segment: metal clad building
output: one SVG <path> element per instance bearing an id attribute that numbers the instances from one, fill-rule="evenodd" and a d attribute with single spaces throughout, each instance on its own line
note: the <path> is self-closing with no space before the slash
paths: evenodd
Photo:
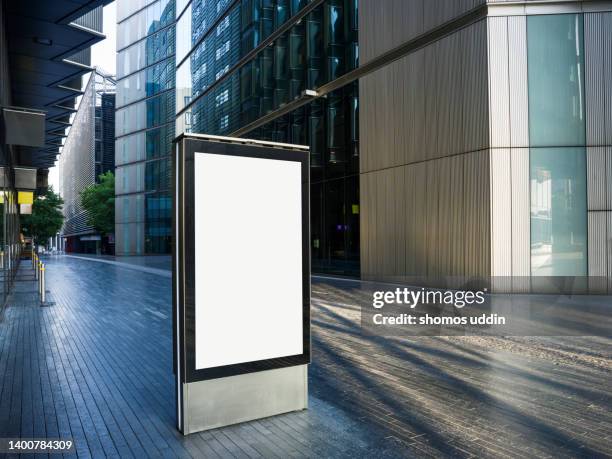
<path id="1" fill-rule="evenodd" d="M 448 276 L 515 278 L 509 287 L 522 290 L 521 279 L 570 276 L 612 277 L 612 161 L 610 52 L 612 7 L 609 1 L 361 0 L 320 0 L 220 1 L 184 0 L 175 2 L 175 23 L 164 26 L 175 31 L 175 130 L 168 121 L 167 131 L 235 136 L 309 145 L 311 153 L 312 270 L 393 282 L 424 276 L 442 286 Z M 158 33 L 146 12 L 152 5 L 118 1 L 126 11 L 120 25 L 132 21 Z M 161 162 L 133 174 L 143 192 L 153 193 L 163 168 Z M 166 147 L 150 150 L 134 136 L 133 163 L 165 156 Z M 146 222 L 157 207 L 141 204 L 144 214 L 127 210 L 124 217 Z M 165 108 L 141 105 L 142 117 L 151 112 L 152 119 Z M 119 50 L 119 64 L 143 60 Z M 132 81 L 126 94 L 138 94 Z M 138 127 L 153 134 L 154 125 Z M 125 194 L 141 192 L 131 188 Z"/>
<path id="2" fill-rule="evenodd" d="M 114 170 L 114 148 L 115 82 L 114 78 L 97 69 L 90 76 L 62 150 L 59 160 L 60 193 L 64 201 L 63 213 L 65 218 L 62 233 L 67 251 L 81 252 L 95 250 L 95 239 L 102 239 L 87 222 L 87 215 L 81 204 L 80 193 L 87 187 L 97 182 L 100 174 Z"/>

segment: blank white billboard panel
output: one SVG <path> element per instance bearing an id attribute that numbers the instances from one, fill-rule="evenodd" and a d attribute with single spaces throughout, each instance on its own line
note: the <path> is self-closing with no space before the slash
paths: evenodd
<path id="1" fill-rule="evenodd" d="M 195 152 L 194 157 L 195 290 L 195 370 L 303 354 L 304 346 L 303 336 L 302 189 L 302 174 L 300 162 Z"/>

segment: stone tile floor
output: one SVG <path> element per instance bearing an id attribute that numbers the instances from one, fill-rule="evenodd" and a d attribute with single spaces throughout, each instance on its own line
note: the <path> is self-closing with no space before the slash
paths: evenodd
<path id="1" fill-rule="evenodd" d="M 612 451 L 611 377 L 612 349 L 609 339 L 592 337 L 524 338 L 439 337 L 403 339 L 372 336 L 361 331 L 359 310 L 354 306 L 359 283 L 319 278 L 313 279 L 312 342 L 314 359 L 310 367 L 310 410 L 182 437 L 174 427 L 174 385 L 172 371 L 171 294 L 169 277 L 145 266 L 140 271 L 106 259 L 106 263 L 63 256 L 47 257 L 47 281 L 53 306 L 39 308 L 31 272 L 25 262 L 0 325 L 0 437 L 59 437 L 75 439 L 77 457 L 553 457 L 604 457 Z"/>

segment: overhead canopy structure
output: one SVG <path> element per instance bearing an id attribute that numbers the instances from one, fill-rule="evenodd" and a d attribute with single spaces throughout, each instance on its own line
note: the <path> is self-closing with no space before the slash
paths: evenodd
<path id="1" fill-rule="evenodd" d="M 40 146 L 23 146 L 19 148 L 20 155 L 19 164 L 45 169 L 53 165 L 66 134 L 66 128 L 70 126 L 70 115 L 76 111 L 75 100 L 81 93 L 81 76 L 91 70 L 91 45 L 105 38 L 102 32 L 102 8 L 112 0 L 30 0 L 5 2 L 5 20 L 10 66 L 12 105 L 26 110 L 37 109 L 46 113 L 44 131 L 44 144 Z"/>

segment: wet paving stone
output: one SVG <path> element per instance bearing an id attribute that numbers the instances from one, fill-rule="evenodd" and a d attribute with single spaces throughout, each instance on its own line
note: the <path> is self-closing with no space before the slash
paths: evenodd
<path id="1" fill-rule="evenodd" d="M 310 397 L 308 410 L 186 436 L 175 430 L 174 383 L 172 371 L 171 281 L 159 259 L 152 268 L 141 260 L 131 268 L 104 258 L 104 262 L 58 256 L 47 258 L 47 285 L 53 306 L 40 308 L 30 270 L 25 262 L 0 324 L 0 437 L 34 437 L 73 438 L 77 448 L 70 457 L 350 457 L 604 457 L 612 451 L 611 374 L 612 349 L 609 339 L 592 337 L 524 338 L 440 337 L 402 339 L 373 336 L 361 330 L 355 283 L 318 278 L 313 279 L 312 356 L 309 379 Z"/>

